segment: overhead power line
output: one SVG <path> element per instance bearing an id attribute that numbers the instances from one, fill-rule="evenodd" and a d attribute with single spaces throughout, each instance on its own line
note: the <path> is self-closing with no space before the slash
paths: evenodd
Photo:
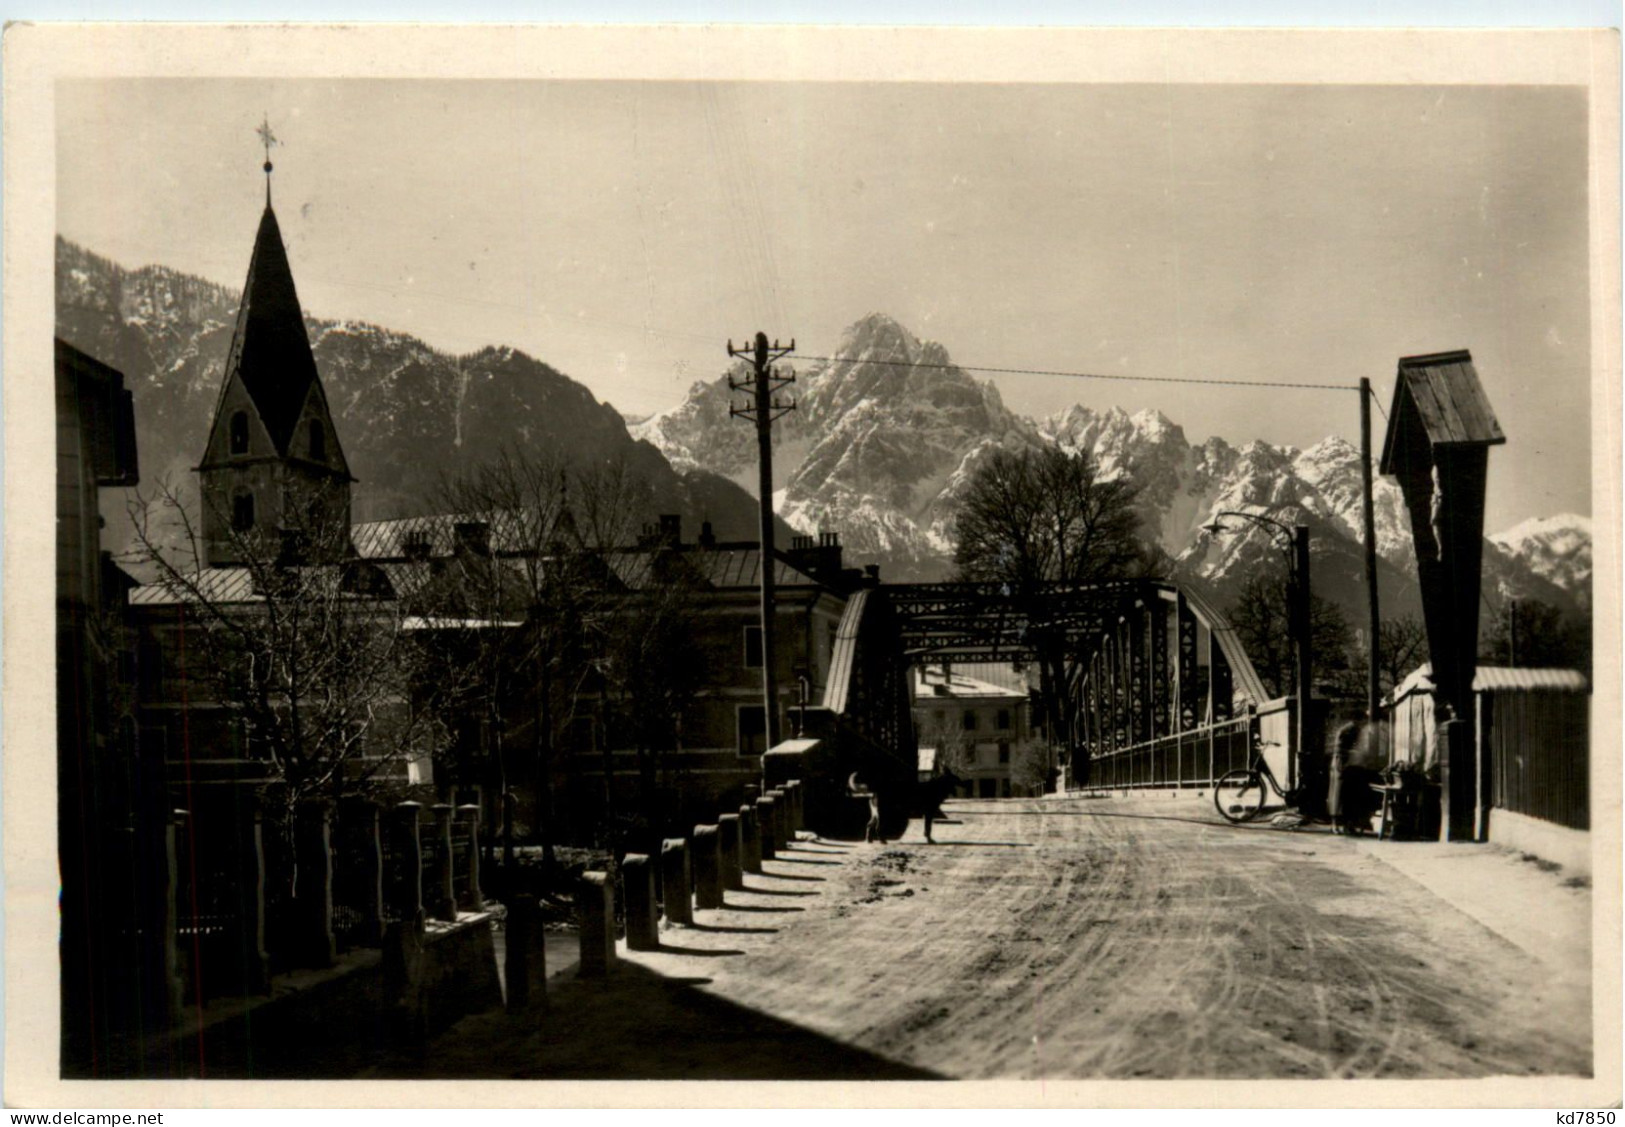
<path id="1" fill-rule="evenodd" d="M 865 359 L 864 363 L 997 374 L 1016 374 L 1127 382 L 1142 382 L 1250 387 L 1273 389 L 1296 389 L 1350 392 L 1358 392 L 1358 385 L 1236 380 L 1189 377 L 1145 376 L 982 366 L 962 364 Z M 795 359 L 828 362 L 857 361 L 855 357 L 839 358 L 796 354 Z"/>

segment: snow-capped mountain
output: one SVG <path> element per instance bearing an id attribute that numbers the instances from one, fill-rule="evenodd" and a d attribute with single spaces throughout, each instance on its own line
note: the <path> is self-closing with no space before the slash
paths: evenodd
<path id="1" fill-rule="evenodd" d="M 852 563 L 879 562 L 887 579 L 938 578 L 950 573 L 955 508 L 979 460 L 998 447 L 1021 450 L 1050 443 L 1095 454 L 1104 473 L 1128 475 L 1137 484 L 1144 531 L 1174 558 L 1180 578 L 1205 586 L 1221 605 L 1259 564 L 1278 559 L 1265 531 L 1232 518 L 1218 536 L 1205 530 L 1222 510 L 1247 510 L 1310 525 L 1316 590 L 1343 606 L 1354 623 L 1364 615 L 1359 452 L 1336 436 L 1303 450 L 1253 441 L 1237 447 L 1217 435 L 1193 445 L 1178 424 L 1159 412 L 1092 411 L 1079 405 L 1036 423 L 1006 409 L 995 387 L 956 367 L 941 344 L 921 340 L 888 316 L 872 314 L 850 326 L 830 360 L 803 367 L 790 390 L 799 408 L 775 424 L 775 491 L 782 532 L 838 530 Z M 406 515 L 432 508 L 441 477 L 510 442 L 627 461 L 653 482 L 657 509 L 712 521 L 718 537 L 755 539 L 757 473 L 754 428 L 727 413 L 744 395 L 730 392 L 727 376 L 694 384 L 682 405 L 633 424 L 574 380 L 512 348 L 489 347 L 462 357 L 441 353 L 409 335 L 372 325 L 307 317 L 307 329 L 352 469 L 356 520 Z M 124 372 L 135 397 L 142 479 L 188 483 L 209 425 L 237 307 L 235 291 L 157 265 L 130 271 L 57 240 L 57 335 Z M 1564 515 L 1526 523 L 1491 538 L 1484 555 L 1486 600 L 1494 605 L 1507 594 L 1566 607 L 1590 605 L 1590 520 Z M 1417 609 L 1408 515 L 1396 485 L 1378 477 L 1375 498 L 1384 616 Z M 129 522 L 110 514 L 110 537 Z"/>
<path id="2" fill-rule="evenodd" d="M 1491 543 L 1535 574 L 1568 592 L 1582 605 L 1589 605 L 1592 574 L 1592 522 L 1588 517 L 1570 512 L 1544 518 L 1532 518 L 1512 528 L 1488 537 Z"/>
<path id="3" fill-rule="evenodd" d="M 414 337 L 370 324 L 307 317 L 306 327 L 349 464 L 358 480 L 352 491 L 355 520 L 408 516 L 435 508 L 443 475 L 453 475 L 506 446 L 552 449 L 585 459 L 621 459 L 650 483 L 654 510 L 683 514 L 690 529 L 710 519 L 719 538 L 756 538 L 757 507 L 751 498 L 729 482 L 702 470 L 675 472 L 656 448 L 632 438 L 621 415 L 579 383 L 513 348 L 488 347 L 462 357 L 439 352 Z M 235 291 L 157 265 L 129 271 L 61 239 L 57 240 L 56 335 L 124 373 L 134 398 L 142 482 L 148 487 L 165 477 L 183 490 L 189 487 L 212 417 L 240 297 Z M 116 545 L 130 523 L 121 513 L 108 518 L 109 539 Z"/>
<path id="4" fill-rule="evenodd" d="M 778 512 L 792 525 L 807 531 L 838 530 L 849 553 L 880 561 L 888 576 L 935 577 L 945 573 L 951 543 L 952 502 L 976 459 L 996 445 L 1032 445 L 1040 441 L 1031 423 L 1007 411 L 991 382 L 979 382 L 953 366 L 940 344 L 923 342 L 888 316 L 872 313 L 846 330 L 832 362 L 819 362 L 799 371 L 793 390 L 798 408 L 774 424 L 775 484 L 783 483 Z M 632 433 L 656 444 L 676 466 L 703 465 L 755 490 L 756 452 L 753 429 L 728 415 L 729 402 L 743 402 L 744 392 L 730 392 L 728 374 L 713 381 L 695 384 L 684 403 L 641 424 Z"/>
<path id="5" fill-rule="evenodd" d="M 1220 536 L 1205 530 L 1222 510 L 1250 511 L 1310 526 L 1314 587 L 1361 623 L 1365 614 L 1361 469 L 1359 449 L 1336 435 L 1303 450 L 1252 440 L 1238 447 L 1217 436 L 1193 445 L 1179 425 L 1158 411 L 1092 410 L 1078 405 L 1034 423 L 1006 409 L 993 386 L 955 367 L 941 344 L 921 341 L 891 318 L 873 313 L 848 328 L 831 362 L 819 362 L 798 373 L 799 409 L 775 426 L 775 477 L 780 515 L 805 532 L 836 528 L 854 554 L 881 561 L 889 578 L 937 578 L 951 571 L 953 509 L 978 459 L 999 445 L 1015 449 L 1049 443 L 1094 453 L 1105 476 L 1126 475 L 1138 485 L 1142 529 L 1173 558 L 1180 578 L 1202 585 L 1224 606 L 1249 573 L 1279 558 L 1266 531 L 1244 520 L 1226 519 Z M 728 380 L 695 383 L 684 403 L 634 428 L 680 465 L 706 465 L 754 489 L 755 451 L 751 429 L 728 416 Z M 1589 571 L 1589 528 L 1570 522 L 1570 538 L 1529 534 L 1515 547 L 1485 546 L 1485 598 L 1494 604 L 1507 594 L 1573 606 L 1580 557 Z M 1378 475 L 1373 484 L 1383 616 L 1419 612 L 1408 512 L 1397 484 Z"/>

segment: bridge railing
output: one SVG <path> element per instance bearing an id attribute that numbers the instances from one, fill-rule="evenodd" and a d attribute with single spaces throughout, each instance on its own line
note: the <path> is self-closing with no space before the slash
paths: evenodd
<path id="1" fill-rule="evenodd" d="M 1151 788 L 1205 787 L 1230 770 L 1248 767 L 1251 755 L 1253 719 L 1245 716 L 1094 755 L 1091 760 L 1087 783 L 1069 785 L 1069 790 L 1085 791 Z"/>

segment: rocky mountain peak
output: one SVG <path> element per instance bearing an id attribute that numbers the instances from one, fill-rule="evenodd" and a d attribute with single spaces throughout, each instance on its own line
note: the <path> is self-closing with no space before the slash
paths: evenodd
<path id="1" fill-rule="evenodd" d="M 1589 605 L 1592 579 L 1592 523 L 1589 517 L 1572 513 L 1564 513 L 1542 518 L 1532 518 L 1488 538 L 1496 547 L 1540 577 L 1573 594 L 1583 604 Z"/>

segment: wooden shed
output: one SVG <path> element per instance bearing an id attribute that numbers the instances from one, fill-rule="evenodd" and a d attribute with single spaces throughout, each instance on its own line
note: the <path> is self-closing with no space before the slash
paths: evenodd
<path id="1" fill-rule="evenodd" d="M 1473 684 L 1476 737 L 1477 788 L 1487 788 L 1487 807 L 1577 830 L 1589 828 L 1589 685 L 1584 675 L 1574 670 L 1479 666 Z M 1435 774 L 1438 764 L 1431 665 L 1424 664 L 1396 688 L 1391 713 L 1390 763 L 1409 763 Z"/>

